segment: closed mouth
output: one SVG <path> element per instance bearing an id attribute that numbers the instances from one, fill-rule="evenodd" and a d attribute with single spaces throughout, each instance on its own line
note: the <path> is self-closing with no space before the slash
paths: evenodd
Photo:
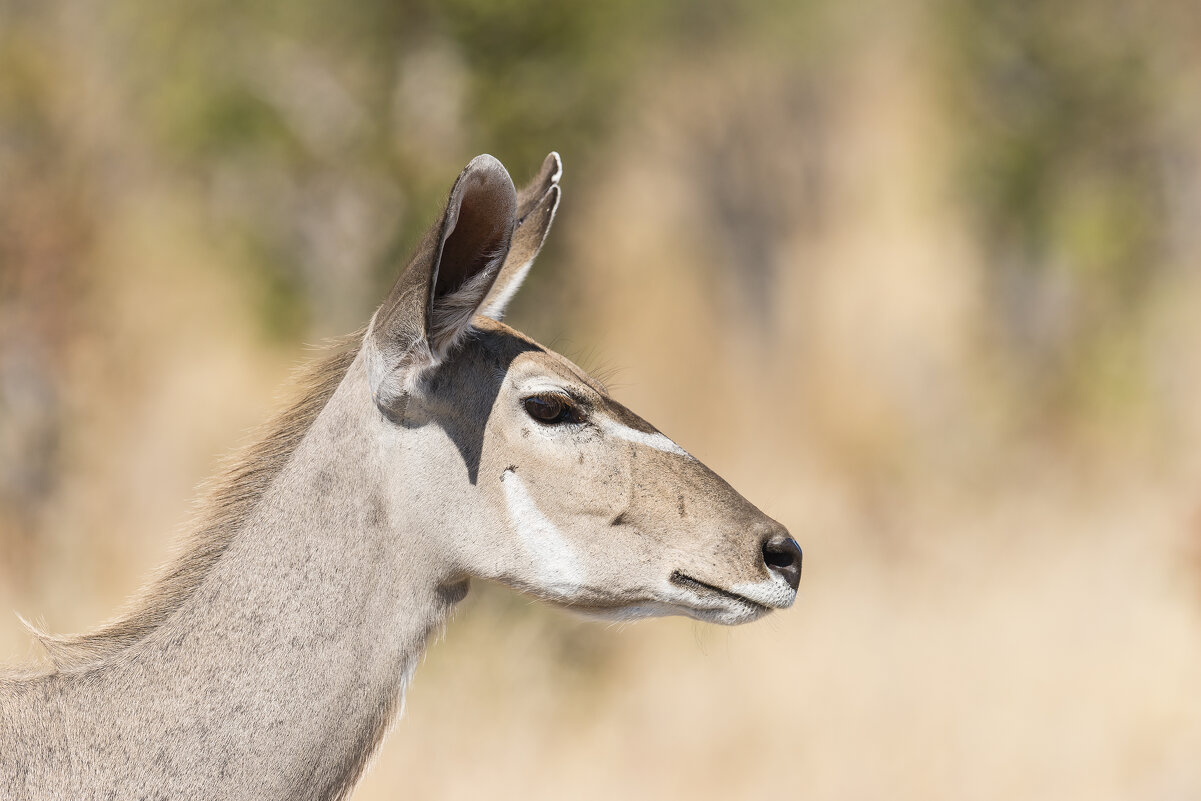
<path id="1" fill-rule="evenodd" d="M 770 607 L 741 595 L 694 578 L 677 570 L 670 575 L 669 580 L 672 584 L 705 594 L 714 595 L 752 607 L 756 611 L 765 612 L 770 611 Z"/>

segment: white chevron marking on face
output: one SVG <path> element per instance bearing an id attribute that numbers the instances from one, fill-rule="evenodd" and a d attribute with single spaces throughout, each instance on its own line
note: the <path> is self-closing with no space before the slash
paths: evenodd
<path id="1" fill-rule="evenodd" d="M 541 580 L 548 585 L 581 586 L 583 575 L 579 561 L 574 550 L 556 526 L 543 514 L 530 494 L 524 482 L 514 470 L 507 470 L 503 475 L 504 492 L 508 514 L 523 547 L 532 559 L 537 570 L 542 573 Z"/>
<path id="2" fill-rule="evenodd" d="M 606 433 L 614 437 L 691 459 L 694 457 L 666 436 L 660 433 L 650 433 L 639 431 L 609 419 L 604 419 L 600 428 Z"/>

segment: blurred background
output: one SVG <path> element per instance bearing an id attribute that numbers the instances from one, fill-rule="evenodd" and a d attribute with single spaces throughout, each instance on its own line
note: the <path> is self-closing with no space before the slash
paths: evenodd
<path id="1" fill-rule="evenodd" d="M 509 321 L 591 369 L 607 371 L 616 394 L 788 526 L 806 552 L 797 606 L 749 627 L 728 630 L 677 619 L 605 627 L 545 608 L 498 588 L 478 585 L 416 675 L 405 712 L 354 799 L 406 798 L 1020 799 L 1201 799 L 1201 9 L 1195 1 L 777 0 L 622 0 L 585 4 L 512 0 L 0 1 L 0 659 L 34 652 L 12 610 L 69 633 L 105 620 L 169 552 L 199 480 L 279 402 L 278 388 L 319 342 L 365 322 L 468 158 L 490 151 L 524 182 L 553 148 L 565 158 L 564 200 L 551 238 Z"/>

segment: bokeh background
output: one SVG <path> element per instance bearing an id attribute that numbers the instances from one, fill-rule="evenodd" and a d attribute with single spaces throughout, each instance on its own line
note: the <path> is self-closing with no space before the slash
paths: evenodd
<path id="1" fill-rule="evenodd" d="M 803 543 L 807 566 L 795 608 L 734 631 L 675 619 L 605 627 L 550 610 L 495 587 L 477 586 L 415 677 L 405 713 L 354 799 L 422 798 L 1201 799 L 1201 7 L 1193 0 L 865 0 L 616 0 L 599 4 L 518 0 L 176 0 L 0 0 L 0 658 L 19 659 L 33 650 L 11 609 L 68 633 L 105 620 L 169 552 L 197 483 L 278 402 L 277 390 L 311 343 L 354 329 L 369 316 L 462 165 L 479 151 L 498 155 L 521 183 L 553 148 L 565 158 L 564 201 L 549 243 L 509 320 L 610 379 L 619 397 L 728 478 Z"/>

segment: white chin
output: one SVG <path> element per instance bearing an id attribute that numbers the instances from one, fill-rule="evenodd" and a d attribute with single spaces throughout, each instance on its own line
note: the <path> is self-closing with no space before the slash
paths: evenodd
<path id="1" fill-rule="evenodd" d="M 595 607 L 564 605 L 567 610 L 590 618 L 611 621 L 631 621 L 645 618 L 687 614 L 687 612 L 672 604 L 653 601 L 648 601 L 625 606 Z"/>
<path id="2" fill-rule="evenodd" d="M 702 608 L 698 607 L 677 607 L 676 614 L 682 614 L 702 621 L 724 625 L 738 625 L 751 622 L 765 616 L 772 609 L 757 604 L 747 603 L 742 603 L 731 601 L 718 606 Z"/>
<path id="3" fill-rule="evenodd" d="M 590 618 L 612 621 L 631 621 L 650 617 L 683 616 L 706 622 L 724 625 L 738 625 L 751 622 L 765 616 L 771 609 L 757 604 L 726 601 L 712 606 L 699 606 L 662 602 L 648 602 L 604 609 L 565 605 L 565 609 Z"/>

